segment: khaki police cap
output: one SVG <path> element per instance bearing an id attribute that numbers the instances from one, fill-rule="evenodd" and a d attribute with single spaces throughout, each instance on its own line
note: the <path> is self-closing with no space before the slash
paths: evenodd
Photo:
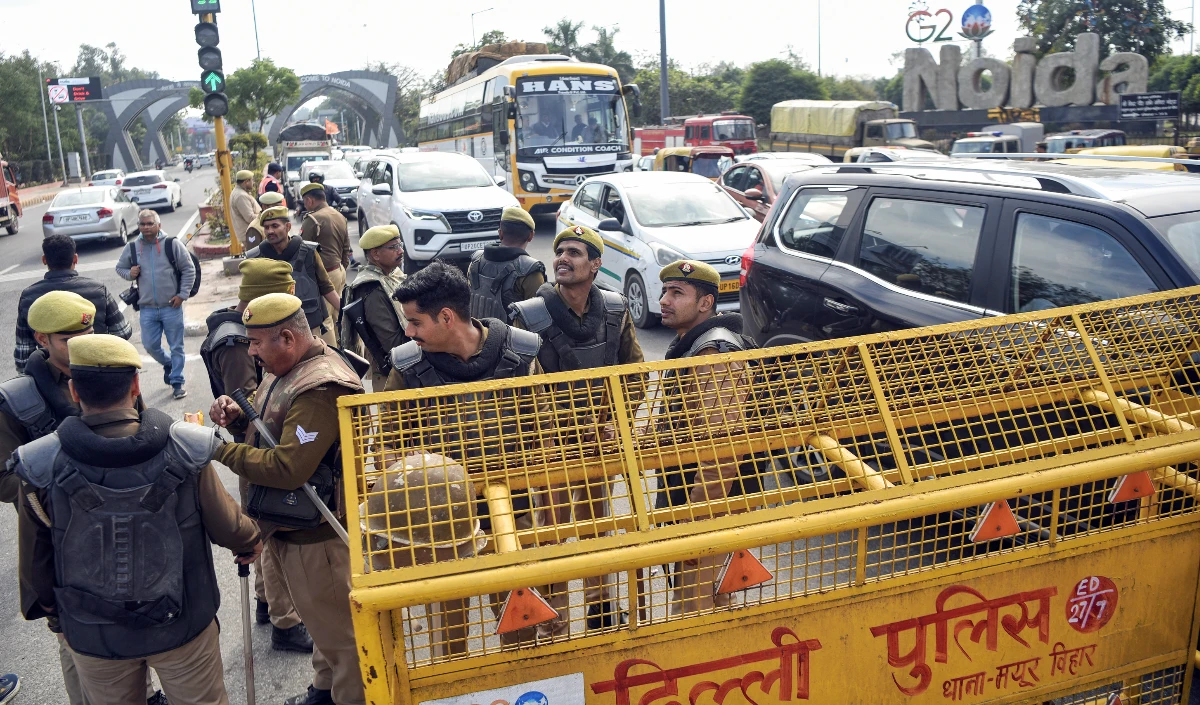
<path id="1" fill-rule="evenodd" d="M 267 207 L 279 205 L 285 203 L 285 199 L 283 195 L 277 192 L 265 192 L 258 197 L 260 205 Z"/>
<path id="2" fill-rule="evenodd" d="M 324 192 L 324 186 L 320 183 L 312 182 L 304 185 L 300 191 L 302 197 L 314 191 L 319 191 Z"/>
<path id="3" fill-rule="evenodd" d="M 243 324 L 248 328 L 268 328 L 278 325 L 301 309 L 302 304 L 301 300 L 292 294 L 282 293 L 272 293 L 255 299 L 248 304 L 242 316 Z"/>
<path id="4" fill-rule="evenodd" d="M 501 217 L 501 222 L 519 222 L 524 224 L 532 230 L 536 228 L 536 224 L 530 214 L 522 208 L 517 206 L 504 207 Z"/>
<path id="5" fill-rule="evenodd" d="M 552 251 L 557 251 L 557 247 L 560 242 L 564 240 L 577 240 L 593 247 L 602 255 L 604 248 L 603 242 L 598 234 L 590 228 L 584 226 L 576 225 L 563 230 L 558 234 L 553 242 Z"/>
<path id="6" fill-rule="evenodd" d="M 235 176 L 235 182 L 240 183 L 244 181 L 251 180 L 253 177 L 253 172 L 246 170 L 239 170 Z"/>
<path id="7" fill-rule="evenodd" d="M 364 251 L 376 248 L 400 237 L 400 232 L 397 226 L 393 224 L 382 226 L 375 226 L 368 229 L 360 238 L 360 246 Z"/>
<path id="8" fill-rule="evenodd" d="M 292 276 L 292 267 L 290 263 L 266 258 L 253 258 L 244 260 L 238 265 L 242 278 L 239 288 L 238 297 L 240 301 L 249 302 L 271 293 L 283 293 L 290 294 L 294 292 L 295 281 Z"/>
<path id="9" fill-rule="evenodd" d="M 276 219 L 287 220 L 289 217 L 289 212 L 287 208 L 283 206 L 278 206 L 264 209 L 259 216 L 259 223 L 264 225 L 267 221 Z"/>
<path id="10" fill-rule="evenodd" d="M 75 337 L 68 340 L 69 364 L 71 368 L 98 369 L 140 369 L 142 365 L 141 358 L 134 346 L 126 340 L 110 334 L 96 334 Z"/>
<path id="11" fill-rule="evenodd" d="M 45 334 L 79 332 L 93 327 L 96 309 L 94 305 L 77 293 L 66 291 L 52 291 L 41 296 L 33 302 L 28 312 L 28 324 L 32 330 Z"/>
<path id="12" fill-rule="evenodd" d="M 684 281 L 695 284 L 702 284 L 717 288 L 721 280 L 719 273 L 711 266 L 703 262 L 692 260 L 678 260 L 663 268 L 660 272 L 659 277 L 661 282 L 676 281 Z"/>

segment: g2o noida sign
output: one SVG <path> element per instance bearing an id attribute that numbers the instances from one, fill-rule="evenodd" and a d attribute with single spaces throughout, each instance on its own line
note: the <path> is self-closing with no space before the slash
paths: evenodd
<path id="1" fill-rule="evenodd" d="M 1101 40 L 1098 34 L 1084 33 L 1077 36 L 1074 50 L 1047 55 L 1038 61 L 1034 55 L 1035 43 L 1032 37 L 1018 38 L 1014 43 L 1015 57 L 1011 65 L 991 57 L 977 58 L 964 63 L 960 47 L 944 43 L 940 48 L 940 62 L 925 48 L 908 48 L 905 52 L 903 110 L 909 112 L 926 110 L 926 96 L 930 97 L 935 110 L 984 109 L 1007 107 L 1024 109 L 1036 106 L 1056 107 L 1069 105 L 1118 104 L 1121 93 L 1144 93 L 1147 88 L 1149 65 L 1146 58 L 1135 53 L 1117 52 L 1100 61 Z M 990 73 L 991 84 L 985 88 L 982 80 L 985 73 Z M 944 41 L 933 36 L 933 41 Z"/>

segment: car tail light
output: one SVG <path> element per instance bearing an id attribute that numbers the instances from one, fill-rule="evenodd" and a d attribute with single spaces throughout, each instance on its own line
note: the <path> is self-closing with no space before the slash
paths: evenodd
<path id="1" fill-rule="evenodd" d="M 43 224 L 53 224 L 54 220 L 54 215 L 47 213 L 43 215 L 42 220 Z"/>
<path id="2" fill-rule="evenodd" d="M 158 184 L 154 186 L 153 185 L 153 189 L 165 189 L 168 187 L 167 184 Z"/>
<path id="3" fill-rule="evenodd" d="M 115 181 L 115 185 L 120 186 L 122 183 L 123 179 L 118 179 Z"/>
<path id="4" fill-rule="evenodd" d="M 105 218 L 113 216 L 113 210 L 106 208 L 102 208 L 97 210 L 97 216 L 100 218 Z"/>
<path id="5" fill-rule="evenodd" d="M 747 277 L 753 264 L 754 258 L 754 243 L 742 254 L 741 258 L 739 283 L 740 287 L 745 287 L 747 282 Z"/>
<path id="6" fill-rule="evenodd" d="M 94 182 L 89 181 L 88 186 L 95 186 Z"/>
<path id="7" fill-rule="evenodd" d="M 123 188 L 122 191 L 126 193 L 131 192 L 131 189 L 129 188 Z"/>

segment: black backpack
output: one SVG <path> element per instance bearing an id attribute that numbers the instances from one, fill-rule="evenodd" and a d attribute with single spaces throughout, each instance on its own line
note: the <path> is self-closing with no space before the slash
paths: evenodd
<path id="1" fill-rule="evenodd" d="M 176 263 L 173 242 L 176 238 L 172 236 L 164 238 L 165 251 L 168 261 L 176 272 L 179 285 L 182 283 L 180 267 Z M 189 293 L 189 298 L 195 296 L 200 287 L 201 281 L 201 272 L 200 261 L 194 253 L 188 252 L 193 264 L 195 273 L 195 277 Z"/>

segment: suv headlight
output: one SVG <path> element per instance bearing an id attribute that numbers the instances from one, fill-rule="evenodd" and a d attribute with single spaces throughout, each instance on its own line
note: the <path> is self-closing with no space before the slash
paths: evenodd
<path id="1" fill-rule="evenodd" d="M 659 266 L 664 267 L 669 265 L 676 261 L 687 259 L 685 255 L 669 247 L 660 244 L 652 243 L 650 246 L 655 256 L 657 262 Z"/>
<path id="2" fill-rule="evenodd" d="M 440 223 L 449 231 L 449 225 L 442 213 L 435 211 L 427 211 L 404 208 L 405 215 L 411 220 L 427 224 L 435 222 Z"/>

